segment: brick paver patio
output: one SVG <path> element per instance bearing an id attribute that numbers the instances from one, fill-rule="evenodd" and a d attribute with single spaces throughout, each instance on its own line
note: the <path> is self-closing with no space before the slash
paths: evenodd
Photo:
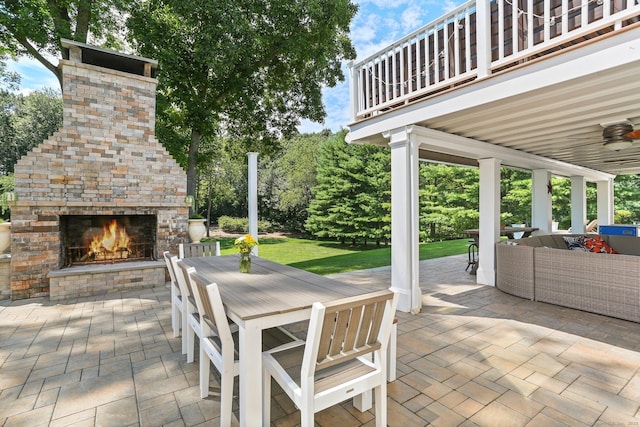
<path id="1" fill-rule="evenodd" d="M 419 315 L 400 314 L 398 345 L 398 379 L 388 385 L 389 426 L 640 426 L 640 324 L 529 301 L 504 294 L 492 287 L 478 286 L 464 270 L 467 259 L 459 256 L 421 262 L 423 309 Z M 197 363 L 188 364 L 180 352 L 180 338 L 171 337 L 169 290 L 163 287 L 141 292 L 61 302 L 39 299 L 0 303 L 0 426 L 189 426 L 218 424 L 219 402 L 215 397 L 199 399 Z M 373 412 L 360 413 L 348 402 L 317 414 L 318 426 L 374 426 Z M 275 389 L 272 401 L 273 426 L 296 426 L 300 417 L 289 400 Z M 338 275 L 341 279 L 374 289 L 389 285 L 389 268 Z"/>

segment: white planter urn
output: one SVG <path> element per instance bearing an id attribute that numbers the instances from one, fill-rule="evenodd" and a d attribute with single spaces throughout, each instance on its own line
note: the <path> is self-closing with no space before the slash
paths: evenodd
<path id="1" fill-rule="evenodd" d="M 202 238 L 206 235 L 205 219 L 188 219 L 188 234 L 190 238 L 192 243 L 199 243 Z"/>
<path id="2" fill-rule="evenodd" d="M 11 223 L 9 222 L 2 222 L 0 225 L 0 254 L 4 252 L 11 244 L 11 233 L 10 229 Z"/>

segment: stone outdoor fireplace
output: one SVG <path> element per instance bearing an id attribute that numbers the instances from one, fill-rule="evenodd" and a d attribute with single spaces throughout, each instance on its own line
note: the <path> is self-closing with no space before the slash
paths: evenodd
<path id="1" fill-rule="evenodd" d="M 52 300 L 104 294 L 165 284 L 165 268 L 161 255 L 166 249 L 176 253 L 178 244 L 186 241 L 188 207 L 185 203 L 187 175 L 155 138 L 155 61 L 64 40 L 63 47 L 69 49 L 70 59 L 60 61 L 63 78 L 63 127 L 17 162 L 15 169 L 16 206 L 11 209 L 12 233 L 12 251 L 10 281 L 12 300 L 50 295 Z"/>

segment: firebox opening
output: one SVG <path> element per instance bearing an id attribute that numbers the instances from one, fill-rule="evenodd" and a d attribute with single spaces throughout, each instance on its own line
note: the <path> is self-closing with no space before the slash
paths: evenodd
<path id="1" fill-rule="evenodd" d="M 63 266 L 124 262 L 128 261 L 155 260 L 156 233 L 156 215 L 68 215 L 61 217 L 61 230 Z"/>

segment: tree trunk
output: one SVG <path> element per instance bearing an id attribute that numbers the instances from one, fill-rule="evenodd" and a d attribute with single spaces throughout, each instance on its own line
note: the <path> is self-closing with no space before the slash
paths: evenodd
<path id="1" fill-rule="evenodd" d="M 194 196 L 196 211 L 198 206 L 197 195 L 197 173 L 196 166 L 197 155 L 201 138 L 200 132 L 192 128 L 191 137 L 191 142 L 189 148 L 187 170 L 187 194 Z M 190 208 L 189 216 L 193 214 L 193 209 Z"/>

